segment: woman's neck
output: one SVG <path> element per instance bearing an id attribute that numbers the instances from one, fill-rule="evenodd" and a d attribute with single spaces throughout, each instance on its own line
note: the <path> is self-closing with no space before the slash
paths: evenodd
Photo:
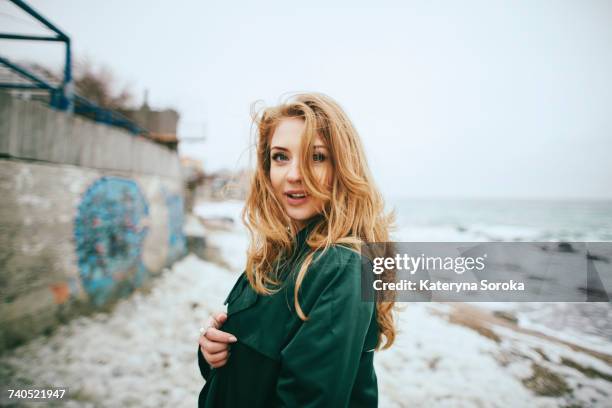
<path id="1" fill-rule="evenodd" d="M 295 220 L 293 221 L 296 234 L 298 234 L 307 227 L 311 224 L 313 223 L 319 218 L 320 214 L 318 214 L 306 220 Z"/>

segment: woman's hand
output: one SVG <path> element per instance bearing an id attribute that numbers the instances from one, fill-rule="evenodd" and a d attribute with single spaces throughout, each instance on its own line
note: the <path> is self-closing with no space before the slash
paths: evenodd
<path id="1" fill-rule="evenodd" d="M 211 317 L 208 322 L 207 327 L 199 339 L 200 348 L 205 360 L 213 368 L 218 368 L 225 365 L 229 356 L 229 344 L 237 341 L 236 337 L 229 333 L 224 332 L 218 329 L 227 321 L 227 313 L 219 312 Z"/>

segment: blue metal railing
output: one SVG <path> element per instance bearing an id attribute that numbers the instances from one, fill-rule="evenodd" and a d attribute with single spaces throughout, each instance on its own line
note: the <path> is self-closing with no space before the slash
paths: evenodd
<path id="1" fill-rule="evenodd" d="M 0 33 L 0 39 L 63 42 L 66 48 L 64 69 L 62 82 L 59 86 L 53 85 L 29 70 L 0 56 L 0 64 L 8 68 L 14 73 L 31 83 L 11 82 L 0 82 L 0 87 L 5 89 L 44 90 L 50 93 L 49 105 L 56 109 L 85 116 L 98 122 L 123 128 L 135 134 L 146 134 L 148 131 L 118 112 L 101 107 L 74 92 L 74 87 L 72 75 L 72 63 L 70 38 L 58 28 L 33 9 L 22 0 L 8 0 L 10 1 L 40 22 L 56 34 L 55 36 L 24 35 L 8 33 Z"/>

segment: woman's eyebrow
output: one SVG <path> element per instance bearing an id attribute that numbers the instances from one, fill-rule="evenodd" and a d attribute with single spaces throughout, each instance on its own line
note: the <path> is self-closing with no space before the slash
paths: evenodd
<path id="1" fill-rule="evenodd" d="M 288 149 L 280 146 L 273 146 L 269 149 L 271 150 L 276 149 L 284 151 L 289 151 Z M 316 145 L 312 147 L 315 148 L 320 148 L 327 149 L 327 146 L 323 145 Z"/>

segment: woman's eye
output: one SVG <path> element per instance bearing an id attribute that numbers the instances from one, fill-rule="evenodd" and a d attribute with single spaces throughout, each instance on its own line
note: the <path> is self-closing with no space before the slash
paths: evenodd
<path id="1" fill-rule="evenodd" d="M 321 162 L 325 160 L 326 158 L 326 156 L 322 153 L 314 153 L 313 156 L 313 160 L 316 162 Z"/>
<path id="2" fill-rule="evenodd" d="M 272 159 L 275 161 L 284 161 L 288 159 L 286 155 L 283 153 L 277 152 L 279 153 L 275 153 L 272 155 Z"/>

